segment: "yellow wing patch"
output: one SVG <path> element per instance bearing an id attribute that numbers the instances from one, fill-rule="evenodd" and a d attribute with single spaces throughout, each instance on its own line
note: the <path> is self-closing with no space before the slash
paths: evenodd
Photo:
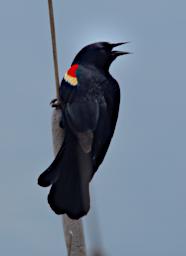
<path id="1" fill-rule="evenodd" d="M 64 80 L 69 83 L 69 84 L 73 86 L 77 86 L 78 82 L 78 81 L 76 77 L 73 77 L 68 74 L 68 72 L 66 72 L 64 76 Z"/>

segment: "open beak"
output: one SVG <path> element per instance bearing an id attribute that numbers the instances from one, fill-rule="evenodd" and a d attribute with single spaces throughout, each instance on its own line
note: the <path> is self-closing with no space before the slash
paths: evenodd
<path id="1" fill-rule="evenodd" d="M 124 51 L 111 51 L 111 55 L 115 57 L 121 56 L 122 55 L 130 54 L 130 52 Z M 112 48 L 112 49 L 118 46 L 123 45 L 128 43 L 130 42 L 121 42 L 123 43 L 119 43 L 111 44 Z"/>

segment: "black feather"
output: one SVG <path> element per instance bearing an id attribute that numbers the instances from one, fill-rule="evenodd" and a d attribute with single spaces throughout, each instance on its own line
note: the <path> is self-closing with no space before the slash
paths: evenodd
<path id="1" fill-rule="evenodd" d="M 40 175 L 38 181 L 39 185 L 46 187 L 52 185 L 51 189 L 48 196 L 48 203 L 56 214 L 62 214 L 66 213 L 71 219 L 78 219 L 88 213 L 90 207 L 89 188 L 89 184 L 93 176 L 102 162 L 105 156 L 113 136 L 118 116 L 120 100 L 120 90 L 117 81 L 110 75 L 109 70 L 110 65 L 117 56 L 111 49 L 118 44 L 110 44 L 104 42 L 90 45 L 82 49 L 73 62 L 78 68 L 76 74 L 76 78 L 78 82 L 76 86 L 71 86 L 67 79 L 62 81 L 60 89 L 60 95 L 62 106 L 61 110 L 63 119 L 61 122 L 65 133 L 65 138 L 62 146 L 54 161 L 46 171 Z"/>

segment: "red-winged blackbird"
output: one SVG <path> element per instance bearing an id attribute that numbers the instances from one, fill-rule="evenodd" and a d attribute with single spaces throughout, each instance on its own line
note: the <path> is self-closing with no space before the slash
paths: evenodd
<path id="1" fill-rule="evenodd" d="M 65 75 L 60 88 L 60 106 L 62 113 L 62 117 L 60 125 L 64 130 L 65 136 L 62 146 L 55 159 L 48 169 L 42 173 L 38 180 L 39 185 L 45 187 L 52 185 L 50 192 L 48 196 L 48 201 L 51 207 L 56 214 L 66 214 L 73 219 L 78 219 L 88 213 L 90 207 L 89 188 L 89 184 L 93 176 L 102 162 L 107 151 L 114 132 L 118 116 L 120 100 L 120 90 L 117 81 L 113 78 L 109 72 L 109 68 L 112 62 L 120 55 L 128 54 L 129 52 L 113 51 L 114 47 L 124 44 L 124 43 L 111 44 L 106 42 L 99 42 L 85 47 L 78 53 L 73 62 L 71 67 Z"/>

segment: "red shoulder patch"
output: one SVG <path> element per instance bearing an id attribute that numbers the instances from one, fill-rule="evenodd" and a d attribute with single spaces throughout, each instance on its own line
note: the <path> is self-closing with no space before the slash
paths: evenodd
<path id="1" fill-rule="evenodd" d="M 67 74 L 73 77 L 76 77 L 76 72 L 79 66 L 78 64 L 74 64 L 74 66 L 73 64 L 69 70 L 68 70 Z"/>
<path id="2" fill-rule="evenodd" d="M 76 72 L 77 72 L 79 65 L 77 64 L 73 64 L 75 65 L 72 65 L 70 69 L 66 72 L 64 77 L 65 81 L 69 83 L 69 84 L 73 86 L 77 86 L 78 85 L 78 81 Z"/>

